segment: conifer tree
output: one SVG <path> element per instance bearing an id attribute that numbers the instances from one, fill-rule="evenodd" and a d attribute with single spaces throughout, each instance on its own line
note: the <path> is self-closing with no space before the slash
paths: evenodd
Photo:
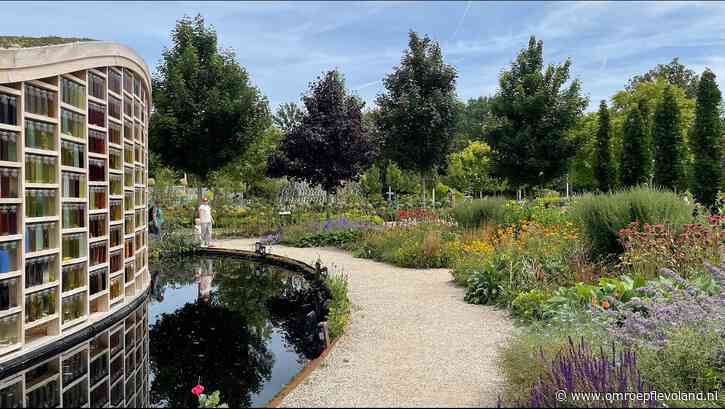
<path id="1" fill-rule="evenodd" d="M 671 86 L 667 86 L 663 94 L 662 99 L 658 102 L 654 117 L 652 132 L 655 158 L 654 183 L 658 186 L 678 191 L 684 190 L 687 186 L 686 173 L 684 136 L 680 128 L 680 113 Z"/>
<path id="2" fill-rule="evenodd" d="M 715 74 L 707 68 L 702 75 L 697 90 L 696 116 L 690 142 L 694 156 L 693 177 L 691 183 L 691 188 L 696 200 L 707 206 L 712 206 L 716 203 L 718 190 L 720 186 L 721 174 L 720 164 L 721 156 L 720 144 L 721 134 L 721 124 L 719 116 L 719 106 L 721 99 L 721 93 L 715 80 Z"/>
<path id="3" fill-rule="evenodd" d="M 596 143 L 596 157 L 594 173 L 595 178 L 598 187 L 601 191 L 606 192 L 611 190 L 613 186 L 613 170 L 611 150 L 611 127 L 608 108 L 605 99 L 600 102 L 598 117 L 599 124 Z"/>
<path id="4" fill-rule="evenodd" d="M 621 183 L 623 187 L 629 187 L 638 185 L 647 182 L 651 173 L 652 163 L 651 142 L 649 136 L 649 132 L 646 120 L 646 107 L 642 100 L 637 106 L 628 112 L 624 123 L 620 171 Z"/>

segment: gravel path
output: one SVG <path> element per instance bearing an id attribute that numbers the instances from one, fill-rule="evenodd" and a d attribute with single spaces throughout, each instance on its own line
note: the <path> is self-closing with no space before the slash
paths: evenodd
<path id="1" fill-rule="evenodd" d="M 348 275 L 353 312 L 348 330 L 318 368 L 284 399 L 281 406 L 292 407 L 463 407 L 495 407 L 501 381 L 495 363 L 496 351 L 512 332 L 512 324 L 505 312 L 493 308 L 466 304 L 463 300 L 464 291 L 454 285 L 447 269 L 406 269 L 364 259 L 353 258 L 348 252 L 332 248 L 305 249 L 274 246 L 271 252 L 312 264 L 319 257 L 325 265 L 334 266 Z M 218 241 L 215 246 L 227 248 L 254 249 L 254 239 Z"/>

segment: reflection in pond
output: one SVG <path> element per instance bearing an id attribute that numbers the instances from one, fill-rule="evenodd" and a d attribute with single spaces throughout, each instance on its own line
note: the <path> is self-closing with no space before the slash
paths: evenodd
<path id="1" fill-rule="evenodd" d="M 324 298 L 318 288 L 310 285 L 301 275 L 278 268 L 236 259 L 216 257 L 183 259 L 154 268 L 153 302 L 149 308 L 150 317 L 151 403 L 158 406 L 187 407 L 196 405 L 196 397 L 189 393 L 190 387 L 199 382 L 209 391 L 220 390 L 223 401 L 234 407 L 263 405 L 291 380 L 307 361 L 320 355 L 323 346 L 319 339 L 317 325 L 324 317 Z"/>
<path id="2" fill-rule="evenodd" d="M 189 392 L 196 383 L 202 383 L 208 391 L 220 390 L 223 401 L 232 407 L 263 406 L 300 371 L 306 362 L 319 356 L 323 347 L 318 335 L 318 323 L 325 318 L 325 302 L 329 297 L 327 290 L 305 280 L 302 275 L 274 267 L 227 257 L 197 257 L 181 259 L 152 267 L 153 282 L 150 296 L 90 337 L 18 366 L 13 372 L 0 364 L 0 407 L 129 407 L 159 406 L 164 407 L 197 407 L 196 397 Z"/>
<path id="3" fill-rule="evenodd" d="M 148 343 L 147 300 L 138 307 L 109 327 L 90 338 L 69 347 L 62 351 L 33 361 L 15 373 L 7 375 L 0 382 L 0 408 L 29 407 L 34 408 L 71 407 L 103 407 L 108 404 L 117 407 L 141 407 L 148 406 Z"/>

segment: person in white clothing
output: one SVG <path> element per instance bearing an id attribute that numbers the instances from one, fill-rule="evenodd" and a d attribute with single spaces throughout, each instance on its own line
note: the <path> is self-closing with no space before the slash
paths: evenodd
<path id="1" fill-rule="evenodd" d="M 209 247 L 212 237 L 212 232 L 213 218 L 211 213 L 211 209 L 208 203 L 208 199 L 204 197 L 200 206 L 198 210 L 198 216 L 200 223 L 201 237 L 202 243 L 202 247 Z"/>

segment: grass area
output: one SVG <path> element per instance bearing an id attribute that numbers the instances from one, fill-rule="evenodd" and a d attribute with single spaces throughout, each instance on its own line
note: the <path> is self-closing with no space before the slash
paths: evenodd
<path id="1" fill-rule="evenodd" d="M 18 36 L 0 36 L 0 48 L 24 48 L 44 46 L 65 44 L 69 43 L 82 42 L 97 41 L 89 38 L 61 37 L 53 36 L 36 37 Z"/>

